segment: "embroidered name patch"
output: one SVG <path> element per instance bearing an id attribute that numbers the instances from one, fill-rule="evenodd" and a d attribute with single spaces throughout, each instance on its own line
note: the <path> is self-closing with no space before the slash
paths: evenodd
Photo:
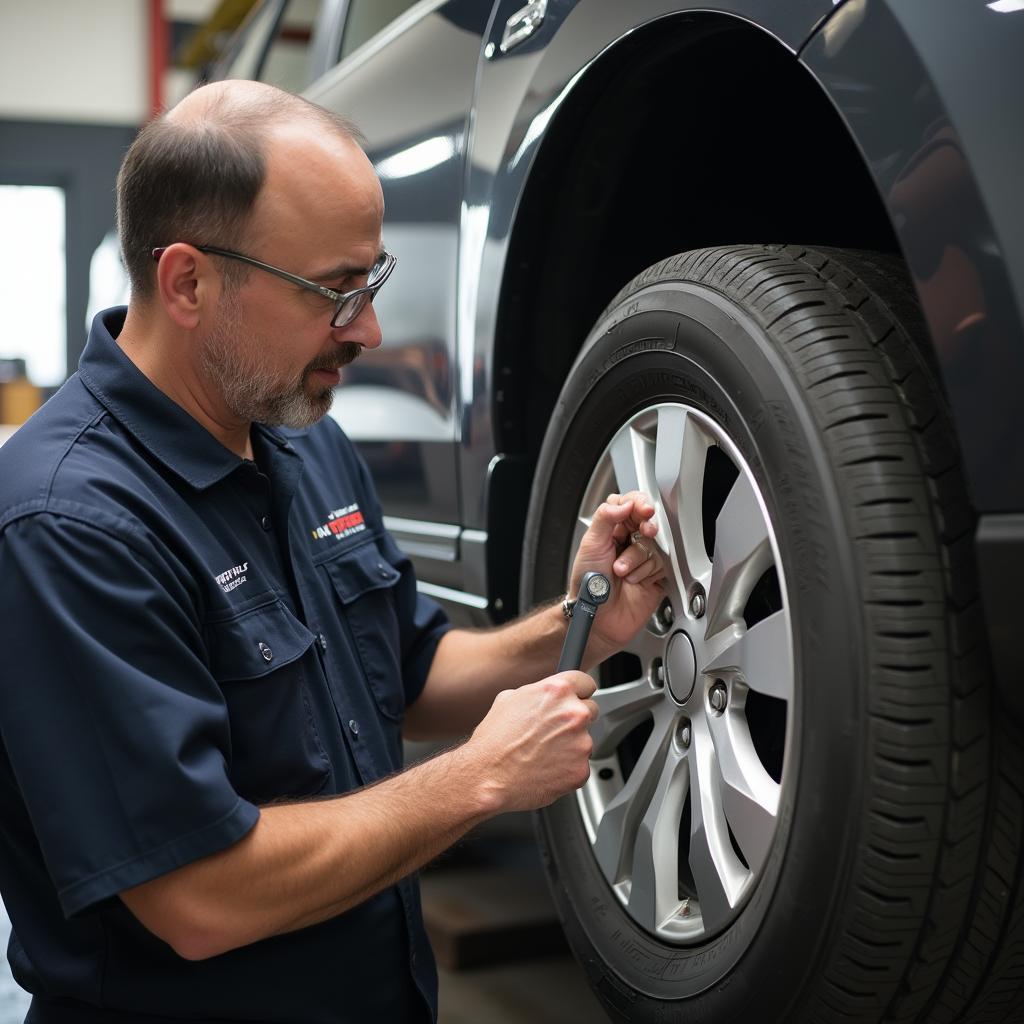
<path id="1" fill-rule="evenodd" d="M 219 574 L 215 575 L 214 579 L 221 587 L 224 592 L 228 593 L 239 587 L 246 582 L 247 578 L 246 574 L 249 562 L 245 562 L 240 565 L 237 565 Z"/>
<path id="2" fill-rule="evenodd" d="M 366 530 L 363 515 L 356 502 L 342 508 L 329 512 L 325 523 L 312 529 L 311 533 L 314 540 L 324 539 L 333 536 L 337 541 Z"/>

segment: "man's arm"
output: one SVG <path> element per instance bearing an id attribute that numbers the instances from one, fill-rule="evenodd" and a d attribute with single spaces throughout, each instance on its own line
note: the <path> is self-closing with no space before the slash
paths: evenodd
<path id="1" fill-rule="evenodd" d="M 407 708 L 403 732 L 408 739 L 431 739 L 466 735 L 486 714 L 497 692 L 546 675 L 556 666 L 568 627 L 559 603 L 541 609 L 494 630 L 451 630 L 438 644 L 422 694 Z M 595 621 L 582 667 L 590 668 L 619 650 L 643 625 L 662 600 L 663 562 L 656 546 L 657 525 L 652 521 L 655 508 L 644 495 L 634 492 L 624 495 L 613 494 L 597 509 L 576 557 L 571 575 L 573 589 L 587 570 L 601 571 L 612 581 L 612 594 Z M 629 538 L 639 531 L 649 554 Z"/>
<path id="2" fill-rule="evenodd" d="M 478 823 L 500 812 L 539 808 L 582 785 L 588 777 L 592 745 L 587 729 L 598 713 L 590 698 L 595 686 L 588 676 L 576 672 L 560 674 L 497 696 L 491 710 L 465 744 L 363 790 L 332 799 L 265 807 L 253 831 L 236 844 L 120 894 L 125 904 L 146 927 L 189 960 L 201 960 L 270 936 L 316 924 L 347 910 L 428 862 Z"/>

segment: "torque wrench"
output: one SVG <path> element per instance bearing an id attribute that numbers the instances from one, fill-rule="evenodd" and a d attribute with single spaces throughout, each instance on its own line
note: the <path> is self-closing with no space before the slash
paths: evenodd
<path id="1" fill-rule="evenodd" d="M 599 606 L 607 600 L 610 594 L 610 584 L 608 578 L 599 572 L 592 571 L 585 574 L 581 580 L 578 597 L 573 607 L 569 627 L 556 671 L 576 670 L 580 668 L 592 625 Z"/>

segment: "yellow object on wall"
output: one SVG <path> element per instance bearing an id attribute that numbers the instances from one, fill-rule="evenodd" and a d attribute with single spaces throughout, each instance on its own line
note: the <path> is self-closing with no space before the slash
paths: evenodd
<path id="1" fill-rule="evenodd" d="M 23 378 L 0 382 L 0 424 L 21 425 L 41 406 L 42 396 L 40 389 Z"/>

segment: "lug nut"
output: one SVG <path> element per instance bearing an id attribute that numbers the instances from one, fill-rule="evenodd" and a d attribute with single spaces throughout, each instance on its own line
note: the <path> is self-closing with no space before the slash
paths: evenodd
<path id="1" fill-rule="evenodd" d="M 728 699 L 725 685 L 720 681 L 714 684 L 709 694 L 709 702 L 711 709 L 718 713 L 722 713 L 726 708 Z"/>
<path id="2" fill-rule="evenodd" d="M 664 686 L 665 682 L 665 668 L 663 663 L 659 660 L 655 663 L 654 672 L 654 678 L 657 686 Z"/>
<path id="3" fill-rule="evenodd" d="M 674 615 L 673 610 L 670 604 L 667 601 L 661 611 L 661 619 L 665 628 L 668 628 L 674 622 Z"/>
<path id="4" fill-rule="evenodd" d="M 684 749 L 688 749 L 692 738 L 690 722 L 682 722 L 677 731 L 677 737 L 680 747 Z"/>
<path id="5" fill-rule="evenodd" d="M 697 591 L 692 595 L 690 607 L 692 613 L 695 618 L 700 618 L 704 615 L 705 609 L 705 599 L 704 595 L 701 591 Z"/>

